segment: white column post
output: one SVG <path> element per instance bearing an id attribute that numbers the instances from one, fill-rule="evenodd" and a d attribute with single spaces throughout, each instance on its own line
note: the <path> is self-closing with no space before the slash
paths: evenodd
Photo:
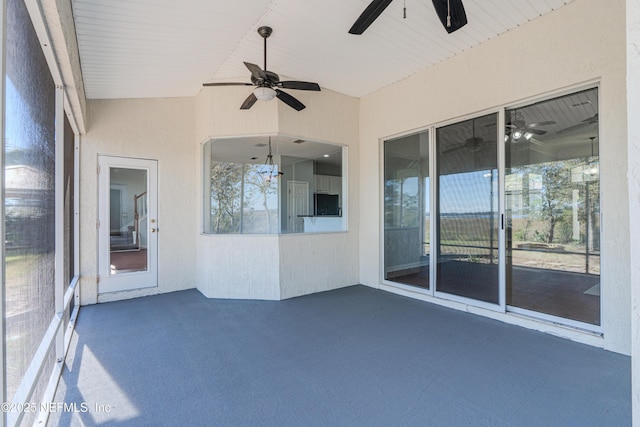
<path id="1" fill-rule="evenodd" d="M 627 93 L 628 169 L 629 215 L 630 221 L 631 302 L 632 340 L 632 398 L 633 426 L 640 426 L 640 122 L 638 118 L 640 114 L 640 2 L 636 0 L 626 0 L 627 86 L 626 95 Z"/>

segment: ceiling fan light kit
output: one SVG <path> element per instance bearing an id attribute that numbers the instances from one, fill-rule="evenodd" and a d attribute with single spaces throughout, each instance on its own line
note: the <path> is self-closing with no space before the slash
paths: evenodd
<path id="1" fill-rule="evenodd" d="M 257 99 L 257 100 L 264 101 L 269 101 L 276 97 L 277 96 L 277 92 L 276 91 L 269 87 L 257 87 L 253 92 L 253 93 Z"/>

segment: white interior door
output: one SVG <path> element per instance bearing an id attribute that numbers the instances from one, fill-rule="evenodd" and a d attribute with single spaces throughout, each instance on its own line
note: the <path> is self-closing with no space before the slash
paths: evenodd
<path id="1" fill-rule="evenodd" d="M 304 232 L 304 220 L 303 216 L 309 215 L 309 207 L 310 203 L 309 196 L 309 183 L 305 181 L 287 181 L 288 205 L 288 222 L 289 232 L 294 233 L 300 233 Z"/>
<path id="2" fill-rule="evenodd" d="M 152 160 L 105 156 L 99 156 L 99 215 L 98 219 L 99 271 L 99 293 L 106 293 L 152 287 L 157 286 L 158 221 L 157 212 L 157 161 Z M 116 201 L 119 206 L 113 206 Z"/>

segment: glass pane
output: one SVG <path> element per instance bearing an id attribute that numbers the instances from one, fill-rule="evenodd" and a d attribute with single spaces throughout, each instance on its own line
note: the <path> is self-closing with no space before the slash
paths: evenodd
<path id="1" fill-rule="evenodd" d="M 54 177 L 55 173 L 55 87 L 30 18 L 23 1 L 9 0 L 6 5 L 5 144 L 5 197 L 4 201 L 5 225 L 5 289 L 6 329 L 5 333 L 6 357 L 6 398 L 11 401 L 55 314 L 54 298 L 55 222 Z M 52 370 L 55 353 L 50 351 L 36 386 L 36 391 L 30 401 L 39 402 Z M 33 414 L 26 414 L 23 425 L 33 424 Z"/>
<path id="2" fill-rule="evenodd" d="M 310 141 L 299 141 L 293 142 L 284 141 L 279 144 L 283 172 L 282 205 L 282 233 L 309 233 L 331 231 L 339 231 L 344 229 L 343 213 L 343 193 L 342 148 L 334 145 Z"/>
<path id="3" fill-rule="evenodd" d="M 429 235 L 430 220 L 429 203 L 429 139 L 428 130 L 421 133 L 385 142 L 384 147 L 384 278 L 391 281 L 429 289 Z"/>
<path id="4" fill-rule="evenodd" d="M 437 206 L 438 250 L 437 279 L 436 290 L 491 303 L 498 303 L 498 221 L 497 154 L 497 114 L 492 114 L 437 129 L 436 133 L 438 176 L 438 202 Z"/>
<path id="5" fill-rule="evenodd" d="M 278 175 L 278 170 L 275 166 L 273 171 L 267 170 L 260 164 L 244 164 L 243 187 L 242 222 L 242 232 L 246 234 L 270 234 L 278 232 L 278 189 L 280 181 L 276 178 Z M 265 172 L 267 173 L 266 179 Z"/>
<path id="6" fill-rule="evenodd" d="M 146 271 L 148 266 L 147 243 L 148 234 L 147 187 L 147 171 L 139 169 L 119 168 L 110 168 L 110 213 L 109 217 L 110 237 L 110 274 L 117 274 Z"/>
<path id="7" fill-rule="evenodd" d="M 513 306 L 596 325 L 600 325 L 600 304 L 599 273 L 600 269 L 599 176 L 598 103 L 597 88 L 507 111 L 505 183 L 507 218 L 507 304 Z"/>
<path id="8" fill-rule="evenodd" d="M 218 234 L 231 234 L 240 232 L 242 178 L 243 174 L 243 165 L 231 162 L 210 160 L 209 187 L 208 223 L 209 225 L 207 232 Z"/>

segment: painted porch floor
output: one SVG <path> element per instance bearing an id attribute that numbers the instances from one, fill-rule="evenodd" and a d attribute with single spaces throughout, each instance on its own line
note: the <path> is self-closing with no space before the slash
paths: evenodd
<path id="1" fill-rule="evenodd" d="M 296 426 L 411 425 L 430 426 L 631 426 L 630 358 L 563 339 L 362 286 L 356 286 L 277 302 L 206 299 L 196 289 L 82 308 L 55 402 L 76 403 L 78 411 L 53 413 L 48 425 L 213 426 Z"/>

